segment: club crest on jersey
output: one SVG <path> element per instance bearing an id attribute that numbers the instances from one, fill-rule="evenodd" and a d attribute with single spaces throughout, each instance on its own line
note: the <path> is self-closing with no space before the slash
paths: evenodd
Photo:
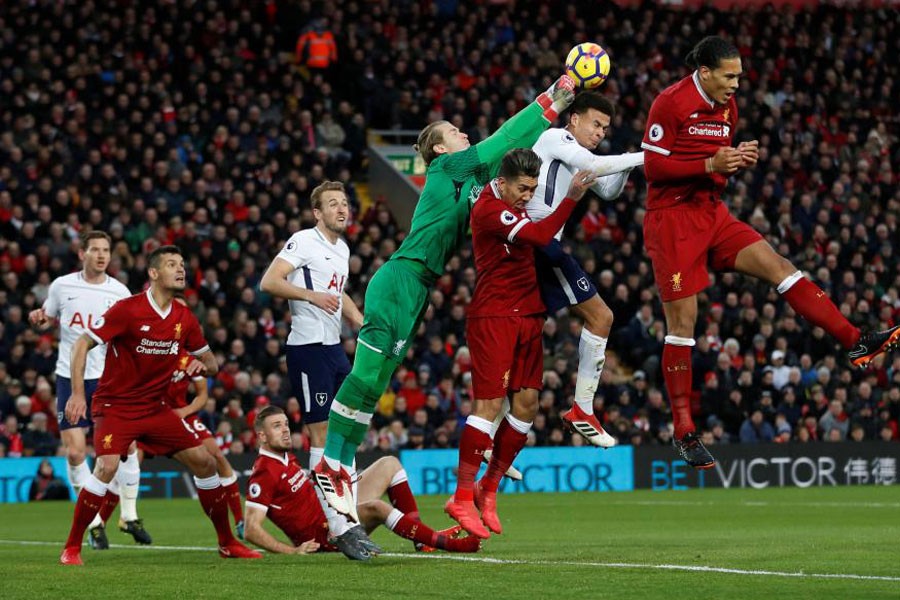
<path id="1" fill-rule="evenodd" d="M 587 292 L 589 289 L 589 284 L 586 278 L 584 277 L 580 277 L 576 282 L 577 285 L 582 291 Z"/>
<path id="2" fill-rule="evenodd" d="M 406 343 L 406 339 L 400 339 L 395 342 L 392 353 L 396 356 L 400 356 Z"/>
<path id="3" fill-rule="evenodd" d="M 505 210 L 501 212 L 500 219 L 502 224 L 507 226 L 513 224 L 517 219 L 515 215 L 513 215 L 510 211 Z"/>
<path id="4" fill-rule="evenodd" d="M 664 137 L 664 131 L 662 126 L 655 123 L 650 126 L 649 132 L 649 139 L 653 142 L 657 142 Z"/>
<path id="5" fill-rule="evenodd" d="M 182 326 L 180 322 L 175 325 L 174 335 L 176 340 L 181 338 L 180 337 L 182 328 Z"/>
<path id="6" fill-rule="evenodd" d="M 320 407 L 324 406 L 328 400 L 328 394 L 326 393 L 316 393 L 315 399 L 317 403 Z"/>
<path id="7" fill-rule="evenodd" d="M 729 119 L 730 113 L 730 109 L 728 108 L 726 108 L 723 113 L 723 120 L 727 121 L 731 120 Z"/>
<path id="8" fill-rule="evenodd" d="M 248 495 L 252 498 L 258 498 L 261 493 L 261 486 L 257 483 L 251 483 L 248 489 Z"/>
<path id="9" fill-rule="evenodd" d="M 474 185 L 471 187 L 468 199 L 469 204 L 474 204 L 480 195 L 482 191 L 484 186 Z"/>
<path id="10" fill-rule="evenodd" d="M 112 446 L 113 434 L 107 434 L 107 435 L 103 437 L 103 445 L 104 449 L 111 449 Z"/>
<path id="11" fill-rule="evenodd" d="M 170 354 L 176 355 L 179 354 L 179 343 L 177 342 L 173 342 L 171 347 L 169 351 L 169 355 Z"/>
<path id="12" fill-rule="evenodd" d="M 672 291 L 674 292 L 678 292 L 682 291 L 682 276 L 681 271 L 672 275 L 671 279 Z"/>

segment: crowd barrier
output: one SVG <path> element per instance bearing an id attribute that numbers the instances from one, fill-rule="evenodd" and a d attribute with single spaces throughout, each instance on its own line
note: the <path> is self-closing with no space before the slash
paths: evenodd
<path id="1" fill-rule="evenodd" d="M 581 491 L 600 492 L 619 492 L 637 489 L 666 490 L 713 488 L 817 487 L 847 485 L 894 485 L 898 483 L 897 467 L 900 456 L 900 444 L 883 442 L 801 444 L 725 445 L 713 447 L 718 464 L 712 469 L 700 471 L 690 468 L 667 446 L 621 446 L 606 450 L 583 447 L 545 447 L 524 449 L 514 464 L 523 474 L 523 481 L 502 480 L 502 493 L 532 493 Z M 457 450 L 418 450 L 399 452 L 414 494 L 450 495 L 455 487 Z M 197 497 L 192 478 L 179 462 L 164 458 L 154 458 L 142 464 L 141 495 L 146 498 Z M 27 502 L 29 489 L 42 458 L 7 458 L 0 460 L 0 503 Z M 255 459 L 254 454 L 229 457 L 244 490 Z M 384 455 L 380 453 L 361 453 L 358 457 L 358 467 L 363 468 Z M 54 457 L 50 460 L 58 477 L 65 480 L 65 458 Z M 308 455 L 297 454 L 301 464 L 307 465 Z"/>

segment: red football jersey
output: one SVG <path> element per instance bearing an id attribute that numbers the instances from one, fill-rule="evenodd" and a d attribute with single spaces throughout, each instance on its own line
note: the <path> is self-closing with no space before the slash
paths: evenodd
<path id="1" fill-rule="evenodd" d="M 475 270 L 477 274 L 474 293 L 467 315 L 471 317 L 488 317 L 521 316 L 539 314 L 546 310 L 537 282 L 537 273 L 534 267 L 534 249 L 530 244 L 516 243 L 516 237 L 525 225 L 532 223 L 525 211 L 517 211 L 502 200 L 495 180 L 483 188 L 472 210 L 472 244 L 475 255 Z"/>
<path id="2" fill-rule="evenodd" d="M 666 89 L 654 100 L 649 113 L 642 147 L 645 151 L 645 170 L 648 186 L 646 205 L 648 210 L 663 208 L 686 202 L 719 201 L 719 195 L 726 185 L 727 177 L 718 173 L 706 174 L 703 161 L 715 154 L 720 147 L 731 146 L 738 120 L 737 104 L 733 95 L 725 105 L 718 104 L 707 97 L 692 74 Z"/>
<path id="3" fill-rule="evenodd" d="M 173 374 L 167 390 L 165 400 L 169 407 L 173 409 L 181 408 L 188 405 L 187 394 L 192 379 L 196 385 L 205 385 L 205 378 L 201 376 L 189 377 L 185 370 L 193 357 L 184 351 L 179 355 L 176 369 Z"/>
<path id="4" fill-rule="evenodd" d="M 502 200 L 493 180 L 489 185 L 485 186 L 472 209 L 471 220 L 473 247 L 477 277 L 473 298 L 467 312 L 468 317 L 522 316 L 546 312 L 538 289 L 533 249 L 531 245 L 514 243 L 516 235 L 529 221 L 526 211 L 516 211 Z"/>
<path id="5" fill-rule="evenodd" d="M 269 519 L 288 536 L 294 545 L 299 545 L 315 537 L 319 537 L 328 530 L 328 523 L 311 482 L 300 467 L 292 453 L 277 454 L 261 449 L 248 482 L 246 505 L 264 510 Z"/>
<path id="6" fill-rule="evenodd" d="M 181 349 L 197 356 L 209 349 L 198 321 L 190 309 L 178 302 L 172 302 L 166 312 L 161 311 L 152 298 L 149 291 L 118 301 L 86 331 L 97 343 L 108 343 L 105 367 L 92 401 L 92 412 L 96 418 L 110 411 L 133 419 L 158 411 L 164 404 L 173 375 L 178 368 Z"/>

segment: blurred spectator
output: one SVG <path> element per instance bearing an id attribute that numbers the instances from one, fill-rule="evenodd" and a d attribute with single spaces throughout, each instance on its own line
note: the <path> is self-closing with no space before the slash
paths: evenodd
<path id="1" fill-rule="evenodd" d="M 42 460 L 39 465 L 37 473 L 30 487 L 28 496 L 29 501 L 52 500 L 69 500 L 70 496 L 68 486 L 60 478 L 56 476 L 52 464 L 47 460 Z"/>

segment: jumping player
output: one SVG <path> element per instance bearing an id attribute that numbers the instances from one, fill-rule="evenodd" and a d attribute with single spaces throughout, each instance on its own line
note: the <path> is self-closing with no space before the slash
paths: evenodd
<path id="1" fill-rule="evenodd" d="M 672 407 L 675 430 L 673 444 L 688 464 L 700 469 L 712 467 L 716 462 L 697 436 L 690 412 L 691 358 L 698 309 L 697 294 L 709 285 L 708 269 L 737 271 L 769 282 L 796 312 L 834 337 L 847 351 L 852 365 L 864 367 L 870 360 L 900 341 L 900 327 L 863 334 L 844 317 L 823 291 L 803 275 L 791 262 L 777 254 L 758 232 L 731 215 L 720 197 L 729 176 L 743 168 L 753 167 L 758 159 L 758 141 L 747 141 L 731 147 L 739 117 L 735 96 L 743 67 L 738 49 L 722 38 L 711 35 L 701 40 L 688 56 L 688 64 L 695 68 L 693 73 L 662 92 L 651 107 L 642 144 L 645 151 L 645 170 L 648 182 L 647 211 L 644 222 L 645 246 L 651 260 L 666 319 L 667 332 L 662 359 L 663 376 Z"/>
<path id="2" fill-rule="evenodd" d="M 562 226 L 547 247 L 536 250 L 535 256 L 542 298 L 550 315 L 565 307 L 584 320 L 579 342 L 579 362 L 575 391 L 575 405 L 561 417 L 563 422 L 593 445 L 607 448 L 616 444 L 616 439 L 605 432 L 594 412 L 593 404 L 605 359 L 605 351 L 613 320 L 613 313 L 600 296 L 591 278 L 572 255 L 563 251 L 560 243 Z M 539 221 L 552 213 L 565 196 L 572 178 L 577 170 L 587 170 L 598 176 L 591 189 L 603 200 L 613 200 L 621 194 L 632 169 L 643 164 L 643 152 L 600 157 L 592 152 L 604 138 L 615 113 L 615 107 L 607 98 L 595 92 L 587 92 L 578 95 L 569 110 L 569 119 L 565 129 L 553 128 L 543 133 L 533 148 L 542 161 L 538 187 L 526 208 L 532 221 Z"/>
<path id="3" fill-rule="evenodd" d="M 445 511 L 470 533 L 481 538 L 489 537 L 488 529 L 499 534 L 502 529 L 496 510 L 496 494 L 500 480 L 524 445 L 538 407 L 538 395 L 542 387 L 543 357 L 542 336 L 545 308 L 540 296 L 534 264 L 534 247 L 546 246 L 563 225 L 596 176 L 592 171 L 577 171 L 558 209 L 541 222 L 532 222 L 524 209 L 538 185 L 541 161 L 532 149 L 514 149 L 504 156 L 497 177 L 484 188 L 472 211 L 473 246 L 477 276 L 475 291 L 467 313 L 466 336 L 472 359 L 475 404 L 460 437 L 457 486 L 454 496 L 445 504 Z M 484 452 L 492 446 L 491 432 L 493 424 L 508 394 L 512 394 L 510 410 L 495 432 L 493 453 L 486 473 L 476 486 L 475 480 Z"/>
<path id="4" fill-rule="evenodd" d="M 313 470 L 312 476 L 327 500 L 337 511 L 347 514 L 352 510 L 343 488 L 348 485 L 356 450 L 368 429 L 375 406 L 396 367 L 403 358 L 428 305 L 431 287 L 444 272 L 445 265 L 468 233 L 470 205 L 496 172 L 503 155 L 512 148 L 532 146 L 540 133 L 556 120 L 558 114 L 570 104 L 574 96 L 574 82 L 565 74 L 530 105 L 511 118 L 494 135 L 471 147 L 467 136 L 447 121 L 430 123 L 420 134 L 416 148 L 427 166 L 426 182 L 415 211 L 409 234 L 401 246 L 371 279 L 366 292 L 365 319 L 359 337 L 352 370 L 340 388 L 331 408 L 324 458 Z"/>

